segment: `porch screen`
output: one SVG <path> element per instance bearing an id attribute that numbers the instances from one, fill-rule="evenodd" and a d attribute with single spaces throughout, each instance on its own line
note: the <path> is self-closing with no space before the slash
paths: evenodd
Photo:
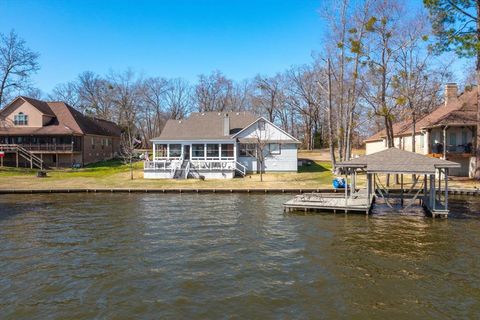
<path id="1" fill-rule="evenodd" d="M 177 157 L 181 157 L 181 153 L 182 145 L 180 144 L 170 144 L 169 157 L 175 158 Z"/>
<path id="2" fill-rule="evenodd" d="M 450 139 L 449 144 L 452 146 L 456 146 L 457 142 L 456 144 L 456 134 L 457 133 L 454 132 L 450 133 L 450 137 L 449 141 Z"/>
<path id="3" fill-rule="evenodd" d="M 207 156 L 208 158 L 219 157 L 219 145 L 217 144 L 207 144 Z"/>
<path id="4" fill-rule="evenodd" d="M 158 158 L 163 158 L 168 156 L 167 151 L 167 144 L 159 144 L 155 145 L 155 157 Z"/>
<path id="5" fill-rule="evenodd" d="M 233 158 L 234 156 L 234 145 L 232 144 L 222 144 L 221 147 L 221 156 L 224 157 L 229 157 Z"/>
<path id="6" fill-rule="evenodd" d="M 192 144 L 192 157 L 199 158 L 203 158 L 205 155 L 204 144 Z"/>

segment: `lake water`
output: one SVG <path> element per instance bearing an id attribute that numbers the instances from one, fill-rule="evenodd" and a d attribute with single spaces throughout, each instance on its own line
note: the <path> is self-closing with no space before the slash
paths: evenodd
<path id="1" fill-rule="evenodd" d="M 368 217 L 361 214 L 326 214 L 304 215 L 284 214 L 281 205 L 293 195 L 202 194 L 55 194 L 51 195 L 0 195 L 0 319 L 191 319 L 242 318 L 246 319 L 365 318 L 375 319 L 396 318 L 420 319 L 480 318 L 480 198 L 451 198 L 453 212 L 448 220 L 390 214 L 375 214 Z"/>

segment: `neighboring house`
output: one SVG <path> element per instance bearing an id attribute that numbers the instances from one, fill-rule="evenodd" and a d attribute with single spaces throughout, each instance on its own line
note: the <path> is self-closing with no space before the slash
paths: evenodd
<path id="1" fill-rule="evenodd" d="M 187 119 L 177 120 L 168 120 L 160 136 L 151 140 L 153 144 L 153 161 L 146 161 L 144 168 L 144 178 L 184 178 L 188 177 L 201 178 L 233 178 L 236 173 L 243 176 L 248 172 L 297 171 L 297 148 L 300 143 L 297 139 L 264 118 L 255 116 L 247 112 L 206 112 L 202 113 L 192 113 Z M 259 150 L 263 150 L 264 162 L 263 171 L 258 160 L 263 158 L 259 155 Z"/>
<path id="2" fill-rule="evenodd" d="M 458 95 L 457 84 L 451 83 L 446 85 L 445 92 L 445 103 L 426 116 L 417 120 L 415 134 L 415 152 L 460 163 L 461 167 L 457 169 L 451 169 L 450 173 L 454 176 L 468 176 L 473 177 L 475 165 L 475 136 L 477 128 L 476 116 L 477 108 L 477 91 L 475 87 Z M 400 149 L 412 151 L 412 137 L 413 125 L 411 120 L 394 124 L 394 146 Z M 386 131 L 382 130 L 365 140 L 366 146 L 366 154 L 371 154 L 387 148 Z"/>
<path id="3" fill-rule="evenodd" d="M 70 167 L 74 165 L 82 166 L 91 163 L 109 159 L 116 157 L 119 151 L 121 129 L 112 122 L 86 116 L 64 102 L 47 102 L 21 96 L 15 99 L 0 111 L 0 151 L 6 152 L 3 161 L 4 165 L 28 167 Z"/>

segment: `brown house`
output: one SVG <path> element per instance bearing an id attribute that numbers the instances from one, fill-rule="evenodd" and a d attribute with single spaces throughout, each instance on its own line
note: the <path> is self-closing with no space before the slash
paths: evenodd
<path id="1" fill-rule="evenodd" d="M 86 116 L 64 102 L 47 102 L 21 96 L 15 99 L 0 111 L 0 151 L 4 152 L 3 165 L 27 167 L 62 167 L 81 166 L 91 163 L 114 158 L 119 153 L 121 129 L 112 122 Z"/>

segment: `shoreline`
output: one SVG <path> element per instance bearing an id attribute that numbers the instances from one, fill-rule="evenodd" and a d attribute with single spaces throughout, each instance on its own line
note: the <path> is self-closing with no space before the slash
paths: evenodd
<path id="1" fill-rule="evenodd" d="M 69 193 L 254 193 L 258 194 L 261 193 L 265 194 L 270 193 L 274 194 L 285 193 L 293 194 L 310 193 L 314 192 L 321 193 L 344 193 L 344 190 L 340 190 L 325 188 L 247 188 L 42 188 L 28 189 L 0 189 L 0 194 L 34 194 Z M 449 188 L 449 195 L 480 195 L 480 189 L 474 188 Z M 400 192 L 400 189 L 389 189 L 395 193 Z"/>

